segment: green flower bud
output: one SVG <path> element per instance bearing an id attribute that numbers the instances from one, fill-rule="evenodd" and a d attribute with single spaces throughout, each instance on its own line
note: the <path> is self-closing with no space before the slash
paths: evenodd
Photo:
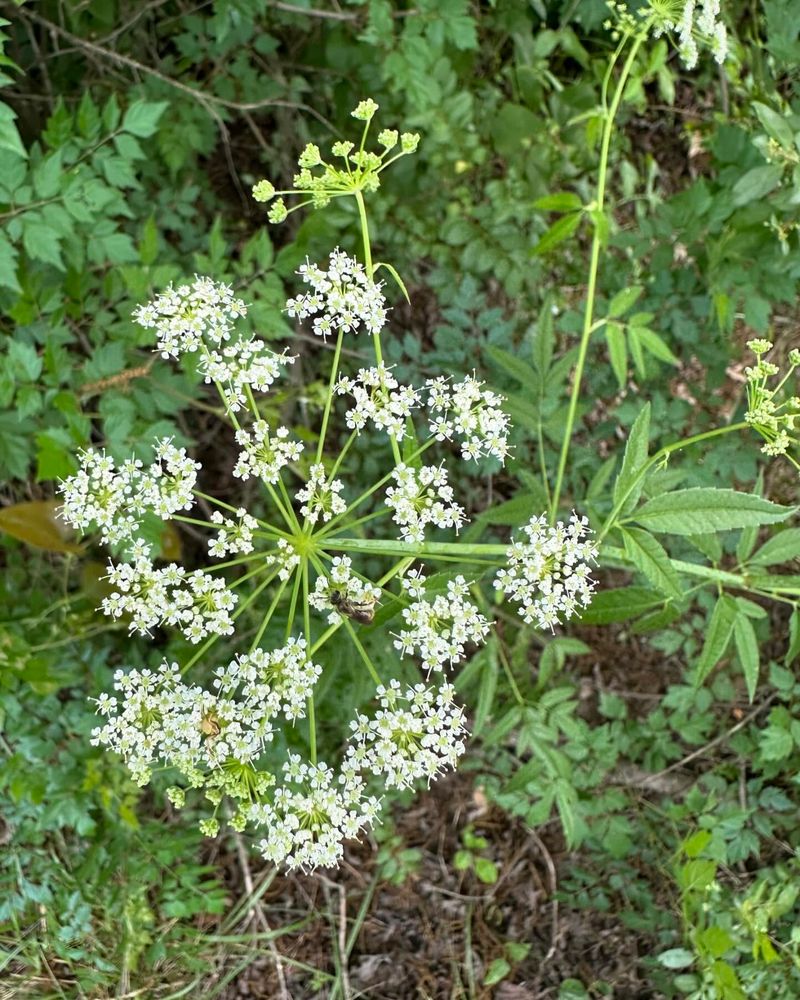
<path id="1" fill-rule="evenodd" d="M 378 104 L 371 99 L 367 99 L 360 102 L 356 108 L 351 113 L 352 117 L 366 122 L 370 121 L 379 108 Z"/>
<path id="2" fill-rule="evenodd" d="M 271 200 L 275 193 L 275 188 L 269 180 L 264 179 L 255 184 L 252 189 L 252 197 L 258 202 L 265 203 Z"/>

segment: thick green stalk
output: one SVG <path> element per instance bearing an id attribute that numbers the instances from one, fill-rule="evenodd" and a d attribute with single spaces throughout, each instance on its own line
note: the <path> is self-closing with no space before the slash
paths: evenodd
<path id="1" fill-rule="evenodd" d="M 504 562 L 509 545 L 499 544 L 483 544 L 436 542 L 419 543 L 409 541 L 395 540 L 344 538 L 332 537 L 325 540 L 324 547 L 328 550 L 350 552 L 358 552 L 374 555 L 407 557 L 413 559 L 429 558 L 435 560 L 437 556 L 458 556 L 467 562 L 472 555 L 482 561 L 488 557 L 500 557 L 494 562 Z"/>
<path id="2" fill-rule="evenodd" d="M 554 523 L 557 515 L 572 435 L 576 418 L 583 374 L 592 332 L 594 328 L 593 315 L 602 240 L 600 226 L 595 222 L 591 250 L 589 274 L 582 332 L 570 399 L 564 435 L 550 507 L 550 522 Z M 623 40 L 611 61 L 604 86 L 604 122 L 597 185 L 597 192 L 594 208 L 597 214 L 603 213 L 606 191 L 609 153 L 615 118 L 636 56 L 645 36 L 641 34 L 635 37 L 616 86 L 610 107 L 605 106 L 605 89 L 614 65 L 628 39 Z"/>

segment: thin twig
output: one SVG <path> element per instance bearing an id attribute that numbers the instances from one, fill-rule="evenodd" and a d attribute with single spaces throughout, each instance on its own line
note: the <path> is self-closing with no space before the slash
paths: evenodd
<path id="1" fill-rule="evenodd" d="M 75 46 L 102 58 L 118 63 L 138 72 L 154 77 L 167 85 L 187 94 L 208 108 L 209 104 L 240 112 L 260 110 L 269 107 L 284 107 L 307 112 L 316 118 L 332 132 L 336 131 L 331 122 L 313 108 L 306 104 L 282 99 L 268 99 L 252 102 L 237 102 L 206 93 L 190 86 L 130 57 L 77 36 L 29 9 L 24 8 L 17 10 L 17 15 L 39 24 L 56 35 L 65 39 Z"/>
<path id="2" fill-rule="evenodd" d="M 279 952 L 271 935 L 272 931 L 260 902 L 255 902 L 251 907 L 245 918 L 245 925 L 254 918 L 268 935 L 267 944 L 274 963 L 280 991 L 280 1000 L 292 1000 L 287 988 L 281 957 Z M 254 884 L 250 868 L 246 849 L 240 834 L 235 833 L 234 838 L 246 893 L 251 898 L 254 894 Z"/>
<path id="3" fill-rule="evenodd" d="M 555 864 L 549 851 L 535 829 L 529 828 L 529 834 L 536 844 L 544 859 L 550 881 L 551 925 L 551 941 L 550 946 L 543 960 L 545 962 L 550 960 L 556 954 L 559 936 L 559 903 L 557 897 L 557 876 Z"/>
<path id="4" fill-rule="evenodd" d="M 751 722 L 759 714 L 773 702 L 779 693 L 774 691 L 763 703 L 755 708 L 736 724 L 713 740 L 657 773 L 646 777 L 642 781 L 643 785 L 651 784 L 669 773 L 683 767 L 692 761 L 706 754 L 711 750 L 728 739 Z"/>

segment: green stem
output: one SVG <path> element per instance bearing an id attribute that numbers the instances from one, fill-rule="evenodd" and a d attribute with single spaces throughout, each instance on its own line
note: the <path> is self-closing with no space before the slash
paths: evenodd
<path id="1" fill-rule="evenodd" d="M 562 444 L 550 508 L 550 520 L 553 524 L 556 519 L 581 389 L 582 378 L 592 332 L 594 328 L 593 319 L 594 300 L 596 293 L 602 237 L 599 227 L 595 222 L 591 250 L 589 274 L 582 332 Z M 604 121 L 595 205 L 595 209 L 598 214 L 603 212 L 605 199 L 610 145 L 616 115 L 636 56 L 645 36 L 641 33 L 635 37 L 616 86 L 610 107 L 605 108 L 605 90 L 613 66 L 627 41 L 623 39 L 610 64 L 604 87 Z"/>
<path id="2" fill-rule="evenodd" d="M 500 557 L 493 561 L 500 564 L 506 560 L 508 545 L 502 544 L 483 544 L 440 542 L 429 542 L 421 543 L 398 540 L 343 538 L 330 538 L 325 541 L 325 549 L 347 552 L 358 552 L 372 555 L 395 556 L 404 556 L 411 559 L 457 556 L 468 562 L 473 555 L 483 562 L 486 557 Z"/>
<path id="3" fill-rule="evenodd" d="M 251 654 L 258 646 L 274 613 L 278 603 L 288 583 L 288 580 L 282 580 L 256 634 L 250 647 Z M 269 580 L 257 588 L 254 597 L 264 589 Z"/>
<path id="4" fill-rule="evenodd" d="M 615 525 L 617 517 L 625 505 L 629 497 L 649 471 L 660 463 L 674 452 L 694 444 L 730 433 L 750 428 L 746 422 L 743 421 L 723 427 L 700 433 L 667 445 L 663 447 L 645 462 L 635 477 L 613 508 L 597 535 L 598 545 Z"/>
<path id="5" fill-rule="evenodd" d="M 341 353 L 343 343 L 344 331 L 340 329 L 337 339 L 329 382 L 328 392 L 324 409 L 316 457 L 317 465 L 321 462 L 330 413 L 334 396 L 334 389 L 338 373 L 338 369 Z"/>
<path id="6" fill-rule="evenodd" d="M 344 625 L 359 654 L 376 686 L 381 686 L 383 682 L 378 674 L 376 669 L 358 637 L 355 629 L 350 621 L 345 618 Z"/>
<path id="7" fill-rule="evenodd" d="M 287 642 L 292 633 L 296 611 L 296 607 L 301 581 L 302 575 L 299 568 L 296 573 L 287 618 L 287 622 L 285 638 Z"/>
<path id="8" fill-rule="evenodd" d="M 366 273 L 369 281 L 373 282 L 374 270 L 371 249 L 368 221 L 364 199 L 360 189 L 354 192 L 358 207 L 364 251 Z M 373 333 L 373 345 L 377 365 L 379 369 L 383 366 L 383 359 L 380 338 L 380 331 Z M 399 465 L 402 461 L 398 443 L 394 438 L 390 436 L 390 441 L 395 464 Z M 388 393 L 384 385 L 383 392 Z"/>
<path id="9" fill-rule="evenodd" d="M 310 620 L 309 585 L 308 570 L 309 560 L 303 559 L 302 565 L 303 607 L 304 632 L 308 651 L 312 648 L 312 642 Z M 315 706 L 312 694 L 307 700 L 307 712 L 309 724 L 309 733 L 310 759 L 313 764 L 317 764 L 317 746 L 316 735 Z"/>
<path id="10" fill-rule="evenodd" d="M 384 476 L 352 502 L 342 514 L 336 515 L 320 533 L 314 537 L 319 539 L 331 533 L 335 527 L 377 491 L 389 482 L 393 477 L 394 469 Z M 435 443 L 435 438 L 430 437 L 423 445 L 419 446 L 413 454 L 409 456 L 405 464 L 410 465 L 422 454 Z"/>

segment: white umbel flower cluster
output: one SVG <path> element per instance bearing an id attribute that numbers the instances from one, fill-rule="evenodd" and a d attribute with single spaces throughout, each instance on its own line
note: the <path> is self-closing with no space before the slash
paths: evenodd
<path id="1" fill-rule="evenodd" d="M 455 528 L 456 533 L 465 521 L 465 512 L 461 506 L 453 502 L 454 491 L 449 484 L 446 470 L 441 466 L 424 466 L 418 469 L 400 463 L 391 474 L 397 485 L 388 487 L 386 493 L 386 504 L 393 512 L 393 519 L 401 530 L 401 536 L 405 541 L 424 542 L 426 527 L 431 524 L 441 528 Z"/>
<path id="2" fill-rule="evenodd" d="M 348 410 L 345 417 L 347 426 L 359 432 L 371 423 L 397 441 L 404 440 L 407 428 L 406 422 L 419 403 L 419 394 L 413 387 L 400 384 L 384 364 L 375 367 L 359 369 L 356 378 L 342 376 L 336 386 L 336 391 L 339 395 L 350 394 L 355 398 L 355 406 Z"/>
<path id="3" fill-rule="evenodd" d="M 285 427 L 280 427 L 271 436 L 269 425 L 265 420 L 257 419 L 249 430 L 239 429 L 236 433 L 236 440 L 242 450 L 233 469 L 233 475 L 243 480 L 253 477 L 260 478 L 266 483 L 273 484 L 277 483 L 281 470 L 299 458 L 303 448 L 300 442 L 290 440 L 290 431 Z"/>
<path id="4" fill-rule="evenodd" d="M 307 701 L 323 669 L 309 659 L 305 638 L 290 638 L 284 646 L 276 650 L 268 651 L 258 648 L 247 654 L 239 656 L 226 667 L 217 669 L 213 686 L 223 695 L 230 698 L 236 696 L 240 687 L 247 703 L 261 705 L 271 718 L 281 714 L 290 721 L 305 717 Z"/>
<path id="5" fill-rule="evenodd" d="M 355 605 L 376 603 L 381 595 L 380 589 L 368 581 L 362 580 L 353 573 L 350 556 L 338 556 L 333 559 L 327 575 L 321 575 L 317 577 L 314 591 L 309 594 L 309 604 L 315 609 L 322 612 L 329 611 L 328 622 L 334 624 L 341 622 L 346 616 L 336 609 L 330 597 L 336 590 L 341 599 Z"/>
<path id="6" fill-rule="evenodd" d="M 141 525 L 142 518 L 148 511 L 167 521 L 177 511 L 190 509 L 193 504 L 193 493 L 200 464 L 189 458 L 184 449 L 175 447 L 169 438 L 155 442 L 155 461 L 146 469 L 140 460 L 131 458 L 117 468 L 112 458 L 101 451 L 85 451 L 80 454 L 81 468 L 77 473 L 59 484 L 59 490 L 63 497 L 60 515 L 66 522 L 83 531 L 99 528 L 103 542 L 113 544 L 130 540 Z"/>
<path id="7" fill-rule="evenodd" d="M 98 710 L 109 717 L 106 724 L 92 731 L 92 744 L 105 746 L 119 753 L 125 760 L 135 780 L 141 785 L 147 785 L 154 765 L 173 766 L 192 781 L 206 769 L 217 768 L 229 758 L 250 761 L 261 753 L 265 744 L 272 739 L 272 729 L 266 709 L 255 703 L 238 702 L 183 683 L 178 664 L 165 661 L 156 673 L 149 670 L 116 671 L 114 688 L 120 696 L 121 710 L 117 713 L 117 698 L 105 696 L 98 700 Z"/>
<path id="8" fill-rule="evenodd" d="M 137 544 L 132 563 L 110 564 L 107 578 L 113 591 L 101 601 L 102 612 L 115 619 L 130 615 L 130 631 L 149 635 L 152 629 L 160 625 L 168 625 L 179 629 L 189 641 L 196 644 L 209 635 L 228 635 L 233 633 L 232 610 L 238 601 L 236 595 L 226 587 L 224 580 L 212 577 L 201 570 L 190 572 L 174 563 L 156 569 L 145 546 Z"/>
<path id="9" fill-rule="evenodd" d="M 381 706 L 374 719 L 360 713 L 350 725 L 353 735 L 347 752 L 349 761 L 360 770 L 383 776 L 387 788 L 410 788 L 417 780 L 425 779 L 428 783 L 446 769 L 455 767 L 465 748 L 464 737 L 466 730 L 462 708 L 454 702 L 455 690 L 448 683 L 437 689 L 420 683 L 403 691 L 398 680 L 391 680 L 389 687 L 380 686 L 376 691 Z"/>
<path id="10" fill-rule="evenodd" d="M 255 338 L 239 340 L 218 350 L 211 350 L 204 354 L 199 367 L 206 383 L 215 383 L 230 412 L 237 412 L 247 405 L 248 391 L 266 392 L 279 377 L 285 365 L 294 363 L 295 359 L 287 354 L 277 354 L 269 349 L 262 340 Z"/>
<path id="11" fill-rule="evenodd" d="M 210 518 L 211 522 L 220 526 L 220 530 L 218 534 L 209 540 L 208 549 L 211 556 L 218 558 L 223 557 L 227 554 L 248 553 L 253 550 L 253 532 L 258 528 L 258 521 L 246 512 L 245 508 L 239 508 L 236 512 L 236 520 L 225 516 L 219 511 L 212 511 Z"/>
<path id="12" fill-rule="evenodd" d="M 157 349 L 165 359 L 177 358 L 182 354 L 198 352 L 202 346 L 218 347 L 233 339 L 235 322 L 246 315 L 247 309 L 243 301 L 234 297 L 232 287 L 206 277 L 196 276 L 191 285 L 185 284 L 175 288 L 171 287 L 134 311 L 134 318 L 143 328 L 155 330 L 157 337 Z"/>
<path id="13" fill-rule="evenodd" d="M 310 467 L 308 478 L 305 486 L 295 494 L 296 499 L 302 503 L 301 510 L 302 515 L 308 519 L 309 523 L 314 524 L 321 518 L 323 522 L 328 522 L 336 515 L 344 513 L 347 508 L 344 498 L 340 495 L 344 484 L 339 480 L 328 480 L 323 466 L 320 462 Z"/>
<path id="14" fill-rule="evenodd" d="M 310 285 L 311 291 L 288 300 L 286 306 L 288 315 L 302 319 L 314 316 L 312 328 L 315 334 L 324 338 L 341 333 L 358 333 L 362 328 L 371 334 L 379 333 L 386 323 L 387 311 L 382 290 L 383 284 L 373 282 L 368 278 L 363 265 L 337 248 L 330 254 L 328 271 L 324 271 L 318 265 L 307 262 L 297 272 L 305 284 Z"/>
<path id="15" fill-rule="evenodd" d="M 403 590 L 416 600 L 401 612 L 405 627 L 394 640 L 394 645 L 402 655 L 414 654 L 420 657 L 422 668 L 427 671 L 440 671 L 448 664 L 453 664 L 464 658 L 466 645 L 483 643 L 491 624 L 468 599 L 469 584 L 461 574 L 448 582 L 446 594 L 436 595 L 432 600 L 424 599 L 425 578 L 418 571 L 407 576 L 403 581 Z"/>
<path id="16" fill-rule="evenodd" d="M 428 380 L 426 386 L 428 394 L 427 403 L 430 413 L 430 430 L 437 440 L 459 440 L 462 457 L 467 460 L 476 460 L 491 455 L 504 462 L 509 450 L 508 441 L 509 418 L 501 408 L 503 397 L 482 388 L 485 384 L 468 375 L 464 380 L 458 383 L 451 383 L 444 377 Z"/>
<path id="17" fill-rule="evenodd" d="M 699 9 L 696 0 L 651 0 L 651 10 L 656 14 L 654 34 L 657 37 L 667 31 L 676 31 L 678 38 L 678 51 L 687 69 L 694 69 L 698 60 L 698 39 L 709 46 L 716 61 L 720 64 L 725 61 L 728 51 L 728 43 L 726 27 L 721 18 L 721 0 L 700 0 Z"/>
<path id="18" fill-rule="evenodd" d="M 256 827 L 264 826 L 270 832 L 258 845 L 265 859 L 275 864 L 285 864 L 287 869 L 309 871 L 319 867 L 333 867 L 339 863 L 343 855 L 343 840 L 357 837 L 361 830 L 373 822 L 379 811 L 379 800 L 366 794 L 364 780 L 351 768 L 345 767 L 339 775 L 324 763 L 314 764 L 303 762 L 299 755 L 291 754 L 283 766 L 282 781 L 274 793 L 273 802 L 259 802 L 249 807 L 248 818 Z"/>
<path id="19" fill-rule="evenodd" d="M 551 527 L 545 515 L 534 518 L 523 529 L 529 540 L 513 542 L 507 553 L 508 567 L 497 572 L 494 586 L 519 605 L 518 612 L 526 623 L 536 622 L 539 627 L 553 629 L 556 624 L 566 621 L 591 603 L 595 584 L 590 575 L 590 563 L 596 562 L 597 548 L 588 538 L 590 531 L 587 518 L 578 516 L 573 512 L 568 526 L 561 522 Z"/>
<path id="20" fill-rule="evenodd" d="M 234 297 L 232 288 L 207 277 L 196 276 L 192 283 L 168 289 L 134 311 L 134 319 L 145 329 L 156 329 L 157 348 L 163 358 L 177 358 L 183 354 L 200 352 L 199 369 L 207 383 L 215 383 L 230 411 L 235 412 L 245 405 L 248 390 L 265 391 L 277 378 L 283 366 L 294 361 L 290 356 L 273 353 L 261 339 L 249 335 L 242 337 L 236 335 L 236 322 L 247 314 L 247 307 L 242 300 Z"/>

